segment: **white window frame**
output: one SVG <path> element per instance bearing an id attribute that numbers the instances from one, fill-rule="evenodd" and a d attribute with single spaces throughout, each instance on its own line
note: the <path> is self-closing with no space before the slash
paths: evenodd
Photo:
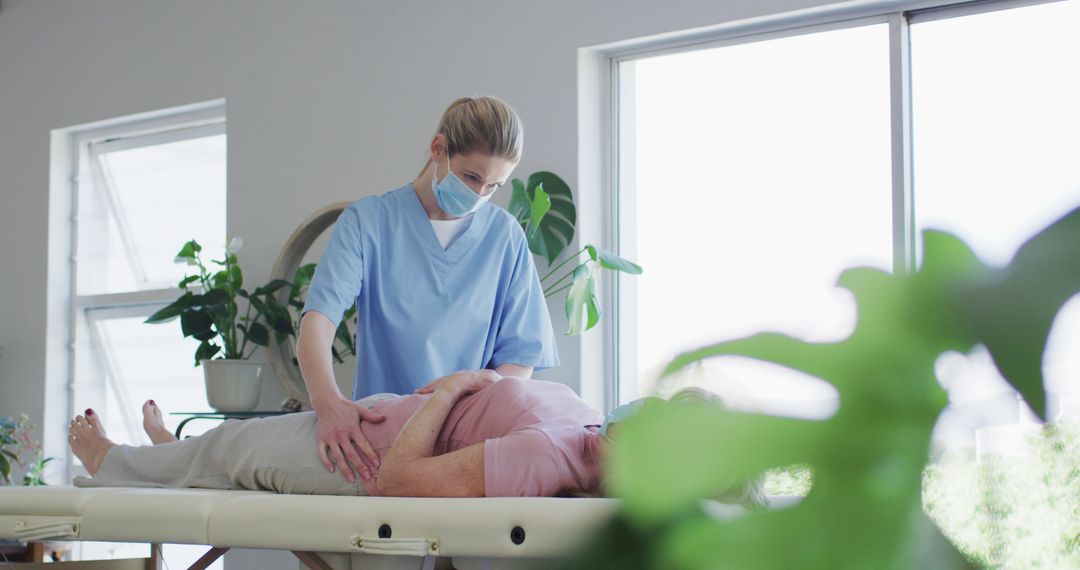
<path id="1" fill-rule="evenodd" d="M 127 227 L 125 215 L 100 158 L 103 153 L 222 134 L 226 133 L 226 112 L 224 99 L 62 130 L 54 134 L 54 148 L 59 136 L 67 153 L 65 170 L 71 174 L 67 190 L 70 246 L 66 271 L 69 313 L 65 336 L 67 370 L 63 405 L 69 418 L 82 411 L 73 409 L 77 394 L 83 397 L 90 391 L 92 405 L 101 408 L 106 398 L 110 377 L 114 395 L 125 413 L 124 422 L 130 432 L 141 432 L 140 422 L 132 415 L 138 406 L 128 401 L 122 388 L 123 378 L 104 344 L 108 340 L 101 332 L 102 321 L 120 318 L 147 317 L 175 300 L 182 292 L 174 285 L 117 293 L 78 295 L 79 247 L 78 239 L 80 218 L 79 191 L 82 184 L 93 184 L 103 193 L 111 216 L 116 222 L 125 248 L 133 262 L 132 270 L 141 286 L 146 286 L 145 275 L 138 263 L 136 245 Z M 76 467 L 69 449 L 65 448 L 64 459 L 66 480 L 85 473 L 81 466 Z"/>
<path id="2" fill-rule="evenodd" d="M 623 107 L 633 104 L 627 78 L 620 68 L 621 63 L 649 57 L 883 23 L 889 25 L 890 104 L 893 261 L 893 271 L 898 274 L 913 272 L 918 252 L 914 206 L 910 47 L 909 24 L 1057 2 L 1062 0 L 870 0 L 845 3 L 732 22 L 690 32 L 665 35 L 640 41 L 585 49 L 579 54 L 581 89 L 582 144 L 599 138 L 600 156 L 582 154 L 582 161 L 599 158 L 600 170 L 582 172 L 582 181 L 597 181 L 601 188 L 600 238 L 607 248 L 633 260 L 636 253 L 621 237 L 635 234 L 633 190 L 623 185 L 625 164 L 620 164 L 620 145 L 632 143 L 632 125 L 621 124 Z M 620 304 L 625 301 L 631 306 L 637 298 L 634 277 L 620 276 L 602 282 L 603 323 L 602 362 L 589 362 L 588 350 L 583 350 L 582 378 L 590 378 L 590 372 L 600 372 L 603 386 L 581 385 L 583 397 L 610 410 L 629 396 L 621 393 L 621 377 L 637 378 L 635 354 L 620 351 L 620 346 L 636 346 L 636 324 L 632 310 L 621 315 Z M 595 108 L 588 99 L 596 96 Z"/>

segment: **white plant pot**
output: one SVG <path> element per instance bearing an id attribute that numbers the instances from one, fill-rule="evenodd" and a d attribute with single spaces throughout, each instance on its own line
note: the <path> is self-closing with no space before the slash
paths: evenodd
<path id="1" fill-rule="evenodd" d="M 257 406 L 261 391 L 261 373 L 264 363 L 230 359 L 200 360 L 204 375 L 207 397 L 210 407 L 221 412 L 254 410 Z"/>

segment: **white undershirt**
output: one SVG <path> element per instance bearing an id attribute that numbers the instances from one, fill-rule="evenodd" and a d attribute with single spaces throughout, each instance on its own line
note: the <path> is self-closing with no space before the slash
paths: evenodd
<path id="1" fill-rule="evenodd" d="M 450 220 L 430 220 L 434 231 L 442 248 L 447 249 L 462 232 L 465 228 L 466 217 Z"/>

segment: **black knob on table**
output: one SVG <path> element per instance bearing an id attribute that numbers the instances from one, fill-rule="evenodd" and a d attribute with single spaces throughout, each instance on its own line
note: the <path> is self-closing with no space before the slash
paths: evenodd
<path id="1" fill-rule="evenodd" d="M 516 526 L 511 530 L 510 537 L 512 542 L 516 545 L 522 544 L 525 540 L 525 531 L 521 526 Z"/>

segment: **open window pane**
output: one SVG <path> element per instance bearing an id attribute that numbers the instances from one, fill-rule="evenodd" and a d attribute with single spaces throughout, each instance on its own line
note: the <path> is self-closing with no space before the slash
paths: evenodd
<path id="1" fill-rule="evenodd" d="M 620 313 L 620 400 L 625 401 L 651 390 L 657 373 L 678 352 L 771 329 L 814 341 L 843 338 L 853 330 L 856 309 L 851 295 L 834 287 L 841 269 L 863 264 L 888 270 L 892 267 L 891 222 L 888 31 L 886 25 L 872 25 L 631 61 L 620 64 L 620 249 L 646 268 L 642 276 L 623 278 Z M 836 406 L 836 393 L 829 385 L 788 370 L 754 361 L 707 361 L 704 373 L 689 381 L 721 392 L 733 407 L 794 415 L 827 416 Z"/>
<path id="2" fill-rule="evenodd" d="M 145 316 L 118 318 L 97 318 L 90 316 L 91 342 L 97 352 L 94 362 L 98 376 L 105 381 L 104 408 L 99 404 L 94 406 L 104 420 L 107 433 L 114 442 L 135 445 L 149 444 L 149 440 L 143 433 L 141 407 L 146 400 L 154 399 L 166 414 L 165 421 L 168 428 L 174 431 L 180 420 L 170 412 L 210 411 L 206 398 L 201 368 L 195 368 L 193 357 L 198 341 L 183 338 L 178 320 L 160 324 L 144 324 Z M 184 429 L 184 435 L 196 435 L 214 426 L 214 422 L 193 422 Z M 75 403 L 77 411 L 94 404 L 88 401 Z M 89 396 L 101 392 L 87 392 Z"/>
<path id="3" fill-rule="evenodd" d="M 185 241 L 196 239 L 204 248 L 205 259 L 221 259 L 225 244 L 226 178 L 226 135 L 222 134 L 98 153 L 93 144 L 84 165 L 80 186 L 79 269 L 78 295 L 112 293 L 174 286 L 183 277 L 186 267 L 172 261 Z"/>

